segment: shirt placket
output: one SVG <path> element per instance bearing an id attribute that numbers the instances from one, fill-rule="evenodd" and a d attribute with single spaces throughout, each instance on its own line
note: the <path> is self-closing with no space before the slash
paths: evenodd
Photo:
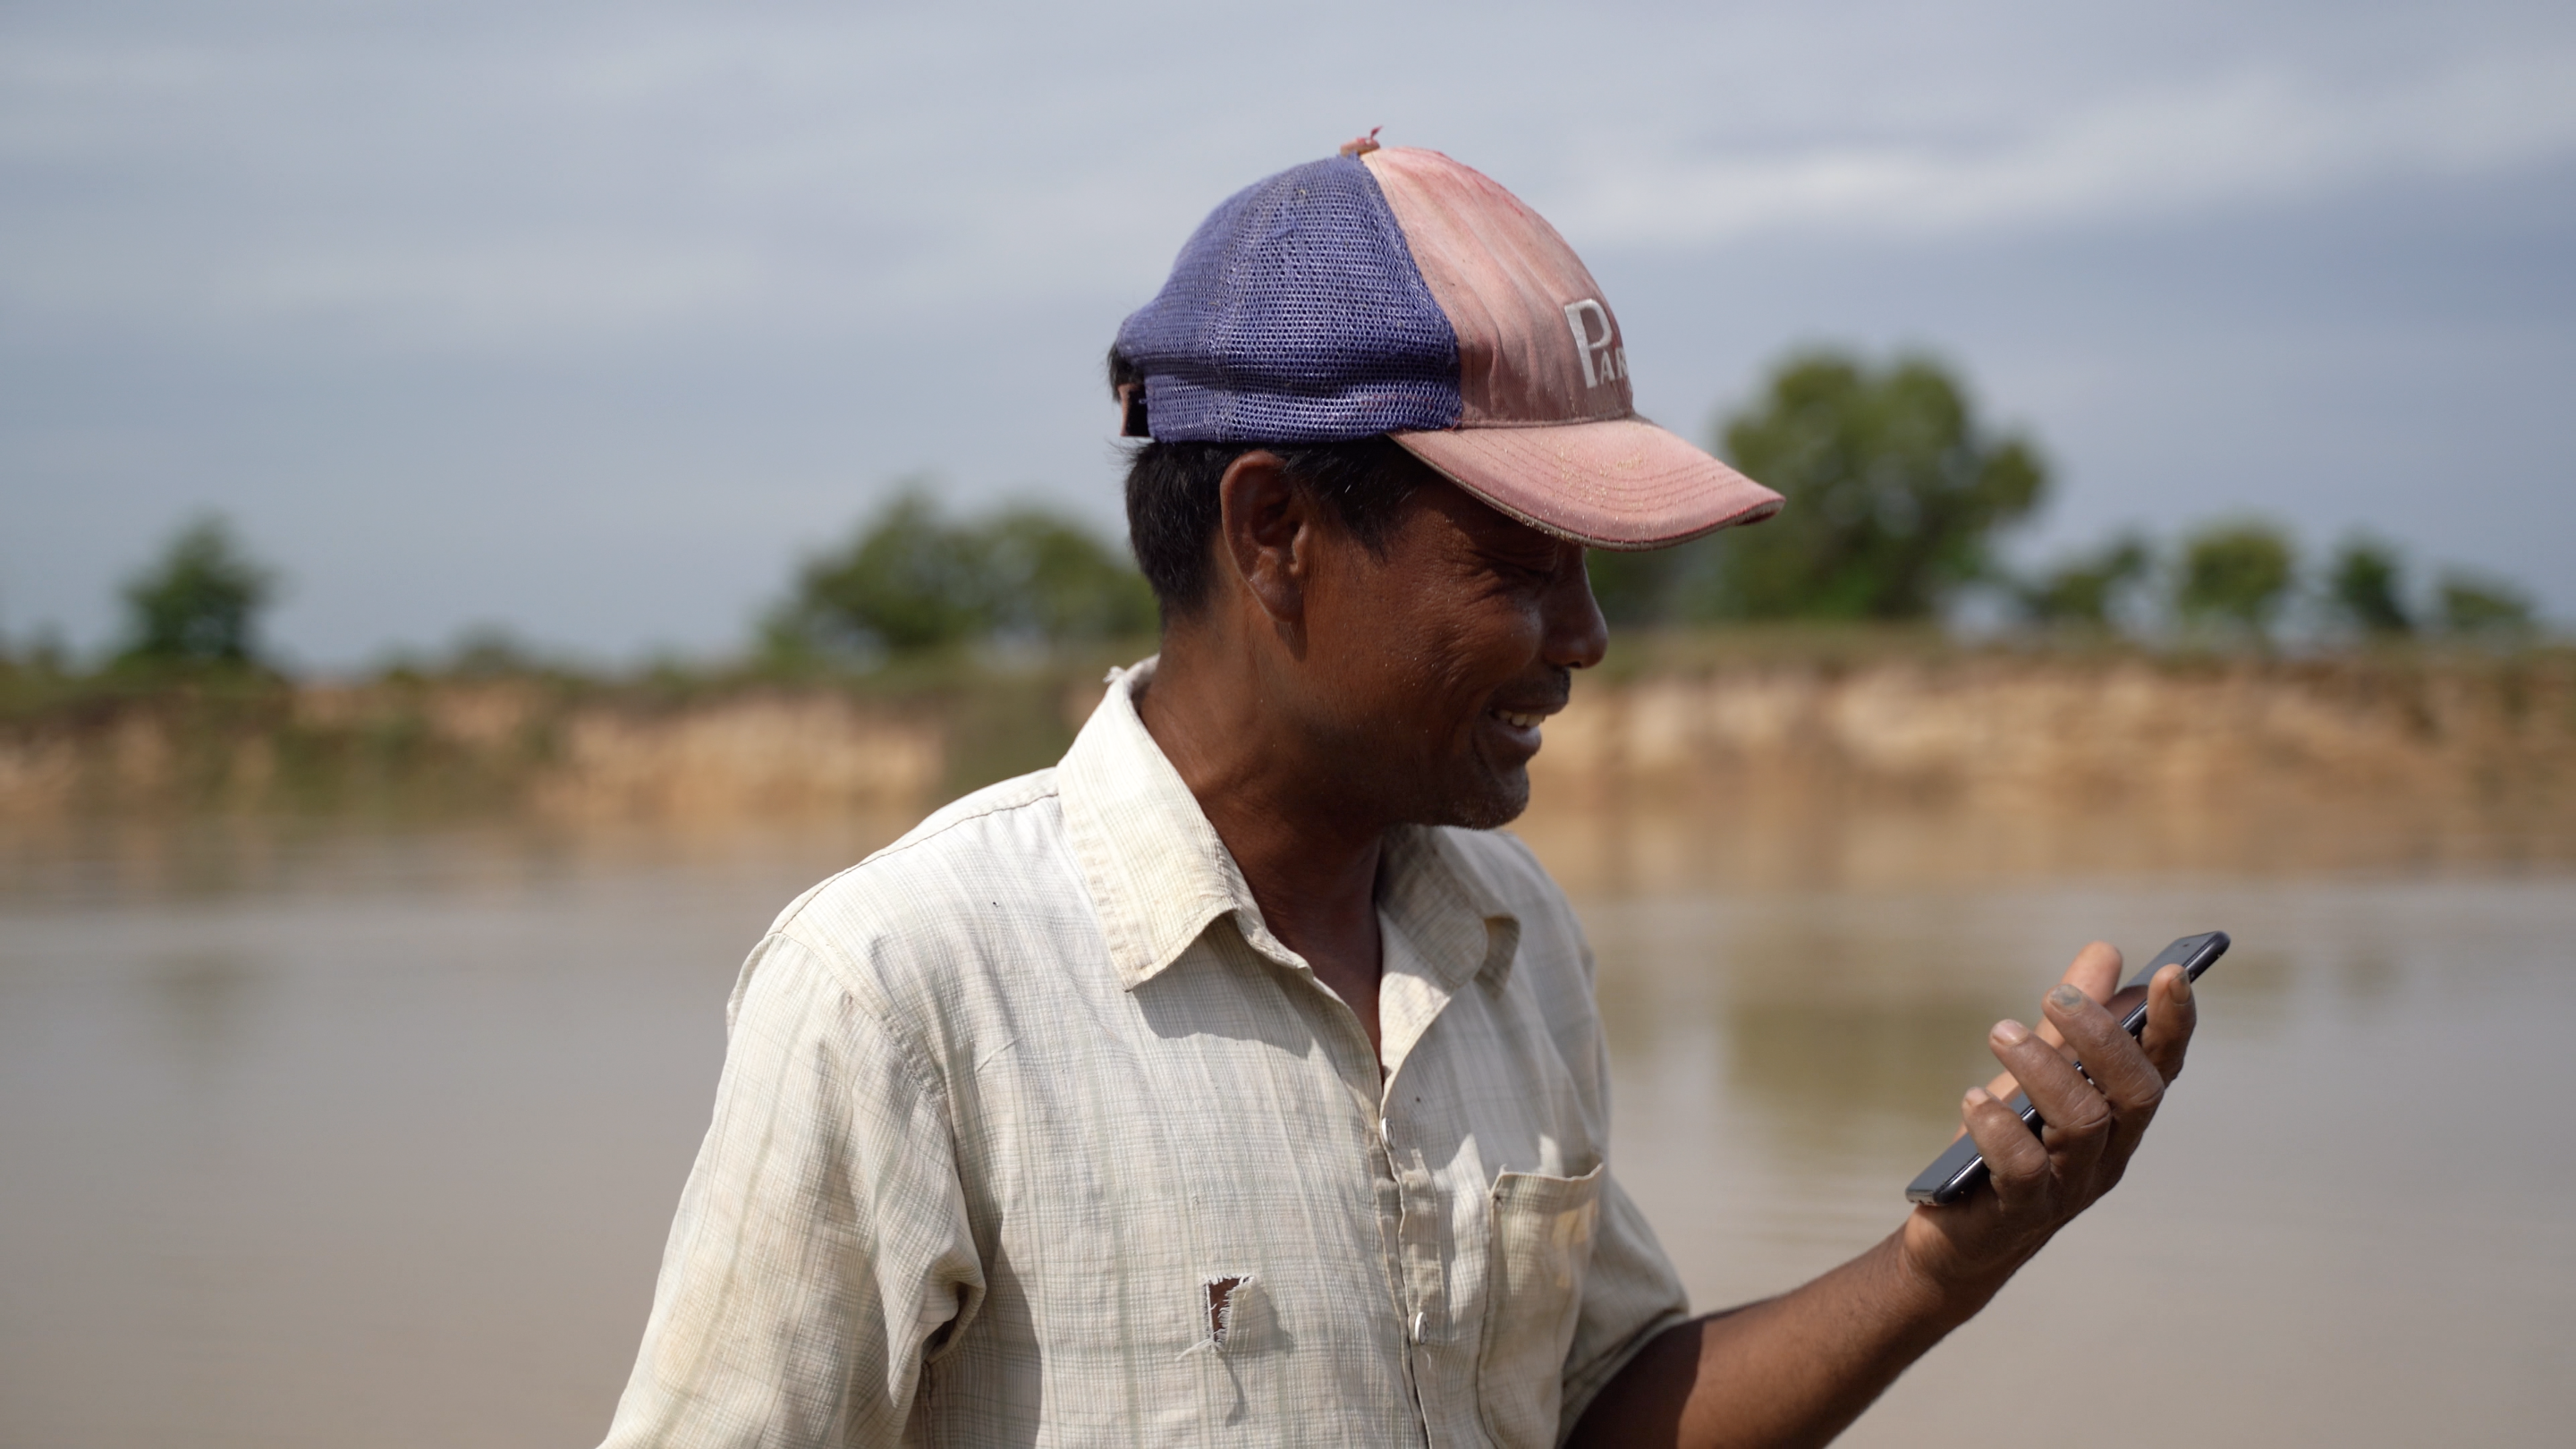
<path id="1" fill-rule="evenodd" d="M 1450 1261 L 1449 1207 L 1425 1143 L 1446 1137 L 1443 1122 L 1423 1122 L 1404 1083 L 1438 1075 L 1425 1053 L 1439 1050 L 1431 1041 L 1432 1029 L 1449 1006 L 1451 992 L 1420 954 L 1414 937 L 1389 920 L 1385 977 L 1380 1002 L 1382 1030 L 1399 1050 L 1395 1066 L 1381 1090 L 1377 1128 L 1395 1188 L 1397 1279 L 1402 1293 L 1408 1367 L 1427 1439 L 1433 1445 L 1481 1443 L 1472 1429 L 1472 1396 L 1464 1394 L 1455 1371 L 1461 1337 L 1452 1296 L 1462 1266 Z M 1452 1112 L 1458 1109 L 1445 1095 L 1433 1093 L 1433 1111 Z"/>
<path id="2" fill-rule="evenodd" d="M 1390 1166 L 1396 1206 L 1397 1281 L 1402 1286 L 1407 1344 L 1407 1363 L 1428 1440 L 1434 1445 L 1463 1441 L 1453 1432 L 1455 1387 L 1442 1370 L 1449 1346 L 1454 1343 L 1442 1253 L 1445 1211 L 1436 1179 L 1418 1143 L 1392 1111 L 1377 1124 Z"/>
<path id="3" fill-rule="evenodd" d="M 1402 1326 L 1405 1345 L 1401 1366 L 1405 1385 L 1426 1443 L 1434 1442 L 1420 1364 L 1420 1334 L 1413 1304 L 1415 1295 L 1408 1280 L 1409 1252 L 1405 1236 L 1408 1215 L 1402 1170 L 1398 1166 L 1384 1119 L 1372 1117 L 1369 1124 L 1375 1201 L 1377 1208 L 1387 1288 Z"/>
<path id="4" fill-rule="evenodd" d="M 1264 938 L 1254 949 L 1299 976 L 1314 993 L 1314 1004 L 1329 1023 L 1332 1065 L 1359 1115 L 1367 1148 L 1390 1306 L 1398 1313 L 1405 1345 L 1401 1361 L 1406 1390 L 1428 1444 L 1442 1441 L 1431 1422 L 1423 1390 L 1422 1342 L 1425 1319 L 1417 1304 L 1423 1300 L 1413 1281 L 1420 1256 L 1407 1236 L 1420 1231 L 1434 1205 L 1429 1201 L 1428 1178 L 1417 1151 L 1408 1165 L 1400 1159 L 1391 1139 L 1379 1064 L 1356 1015 L 1298 958 Z M 1436 1278 L 1436 1227 L 1432 1228 L 1431 1268 Z M 1419 1177 L 1422 1193 L 1407 1184 Z"/>

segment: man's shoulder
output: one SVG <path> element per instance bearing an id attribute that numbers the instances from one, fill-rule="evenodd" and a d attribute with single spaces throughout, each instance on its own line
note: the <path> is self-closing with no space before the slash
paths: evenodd
<path id="1" fill-rule="evenodd" d="M 1460 868 L 1518 916 L 1536 911 L 1562 915 L 1568 910 L 1563 892 L 1524 841 L 1507 831 L 1435 826 L 1431 831 Z"/>
<path id="2" fill-rule="evenodd" d="M 1066 895 L 1068 862 L 1062 846 L 1062 818 L 1053 768 L 987 786 L 940 808 L 897 840 L 803 893 L 779 915 L 770 932 L 844 963 L 880 957 L 889 944 L 916 953 L 973 935 L 975 921 L 1028 906 L 1033 894 Z"/>

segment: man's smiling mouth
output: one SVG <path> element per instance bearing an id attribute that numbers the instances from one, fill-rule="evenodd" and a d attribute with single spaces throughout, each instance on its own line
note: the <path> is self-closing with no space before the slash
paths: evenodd
<path id="1" fill-rule="evenodd" d="M 1490 712 L 1503 722 L 1516 728 L 1525 729 L 1537 729 L 1548 717 L 1546 713 L 1522 712 L 1496 709 Z"/>

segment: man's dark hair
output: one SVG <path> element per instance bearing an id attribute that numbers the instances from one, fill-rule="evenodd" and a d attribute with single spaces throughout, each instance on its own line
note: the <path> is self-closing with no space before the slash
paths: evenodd
<path id="1" fill-rule="evenodd" d="M 1124 495 L 1132 550 L 1167 623 L 1192 615 L 1205 603 L 1211 582 L 1212 545 L 1221 520 L 1219 486 L 1228 467 L 1241 455 L 1258 450 L 1277 454 L 1289 476 L 1323 503 L 1335 520 L 1373 553 L 1381 552 L 1404 508 L 1431 470 L 1382 434 L 1346 441 L 1294 443 L 1247 441 L 1143 441 L 1131 451 Z M 1113 347 L 1108 358 L 1111 388 L 1134 417 L 1141 417 L 1141 374 Z"/>

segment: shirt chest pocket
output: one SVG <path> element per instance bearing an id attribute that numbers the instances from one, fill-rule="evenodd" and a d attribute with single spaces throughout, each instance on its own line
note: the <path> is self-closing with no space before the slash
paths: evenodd
<path id="1" fill-rule="evenodd" d="M 1574 1178 L 1503 1172 L 1492 1189 L 1487 1294 L 1477 1389 L 1487 1432 L 1500 1449 L 1547 1449 L 1557 1438 L 1564 1365 L 1576 1331 L 1596 1227 L 1604 1167 Z"/>

